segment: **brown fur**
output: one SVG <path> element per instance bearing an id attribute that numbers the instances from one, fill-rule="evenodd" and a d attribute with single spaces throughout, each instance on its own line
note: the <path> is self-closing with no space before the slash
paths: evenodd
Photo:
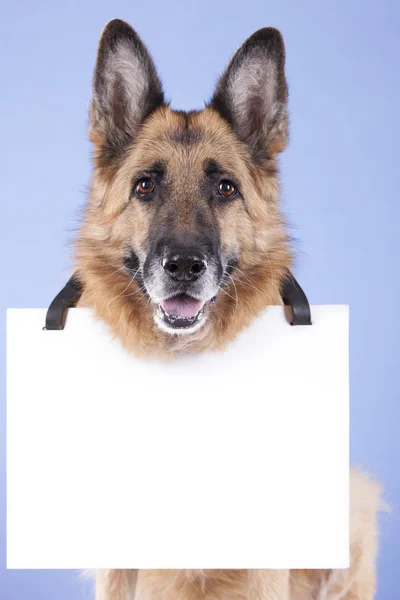
<path id="1" fill-rule="evenodd" d="M 280 303 L 280 287 L 282 278 L 291 261 L 287 238 L 278 209 L 278 179 L 275 159 L 270 158 L 268 165 L 262 170 L 255 168 L 245 147 L 239 142 L 223 119 L 211 108 L 189 115 L 188 130 L 199 131 L 200 142 L 187 148 L 173 142 L 173 135 L 185 131 L 187 124 L 184 116 L 165 107 L 156 111 L 143 126 L 135 144 L 126 155 L 117 172 L 94 171 L 88 208 L 77 243 L 77 274 L 84 284 L 84 293 L 80 305 L 92 306 L 99 317 L 106 321 L 130 351 L 142 354 L 170 354 L 183 348 L 195 351 L 221 348 L 230 341 L 266 306 Z M 209 319 L 204 328 L 189 338 L 174 338 L 158 330 L 154 323 L 148 300 L 135 281 L 131 281 L 128 274 L 119 269 L 124 240 L 131 235 L 141 249 L 145 247 L 149 227 L 148 208 L 139 205 L 124 207 L 131 183 L 131 174 L 167 155 L 176 187 L 194 188 L 205 159 L 214 159 L 226 166 L 227 170 L 235 172 L 246 192 L 247 210 L 239 203 L 232 205 L 218 215 L 222 239 L 228 243 L 232 240 L 238 241 L 241 250 L 240 267 L 232 276 L 233 280 L 210 309 Z M 177 210 L 183 220 L 190 209 L 190 198 L 181 196 Z"/>
<path id="2" fill-rule="evenodd" d="M 98 317 L 106 322 L 128 350 L 137 354 L 171 357 L 177 352 L 219 349 L 235 338 L 265 306 L 281 303 L 280 290 L 283 276 L 292 261 L 288 241 L 279 211 L 279 190 L 277 153 L 284 149 L 287 140 L 286 85 L 284 77 L 284 52 L 282 38 L 277 30 L 267 29 L 255 33 L 235 55 L 220 82 L 212 102 L 202 111 L 187 113 L 172 110 L 163 101 L 162 89 L 151 60 L 136 33 L 125 22 L 113 21 L 105 29 L 100 43 L 90 118 L 90 138 L 94 145 L 94 169 L 88 206 L 76 244 L 77 273 L 85 288 L 80 305 L 93 308 Z M 146 253 L 154 221 L 154 207 L 131 199 L 132 177 L 159 160 L 168 162 L 169 210 L 173 210 L 179 225 L 188 235 L 196 229 L 195 212 L 205 202 L 201 189 L 205 161 L 217 161 L 227 173 L 234 173 L 245 200 L 212 207 L 223 248 L 238 248 L 238 265 L 228 282 L 224 282 L 215 303 L 209 306 L 207 323 L 197 332 L 188 336 L 171 335 L 160 330 L 154 322 L 151 302 L 144 289 L 123 266 L 124 253 L 131 244 L 139 254 Z M 375 592 L 376 513 L 380 506 L 380 487 L 358 471 L 352 469 L 350 477 L 351 499 L 350 517 L 351 567 L 347 570 L 191 570 L 169 571 L 102 570 L 97 573 L 96 600 L 292 600 L 372 600 Z M 125 62 L 129 52 L 142 74 L 144 85 L 130 93 L 128 84 L 122 78 L 130 76 Z M 246 112 L 245 94 L 232 99 L 232 80 L 236 87 L 243 79 L 242 65 L 252 77 L 247 90 L 250 112 Z M 275 78 L 266 100 L 257 89 L 263 59 L 268 78 Z M 162 207 L 157 218 L 162 221 L 167 215 Z"/>

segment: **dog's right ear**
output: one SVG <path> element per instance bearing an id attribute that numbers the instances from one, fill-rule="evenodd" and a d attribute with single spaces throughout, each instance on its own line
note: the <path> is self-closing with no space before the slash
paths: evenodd
<path id="1" fill-rule="evenodd" d="M 93 81 L 93 94 L 90 108 L 89 129 L 89 137 L 95 146 L 94 160 L 97 167 L 106 166 L 116 160 L 134 140 L 141 123 L 155 110 L 164 104 L 162 85 L 158 77 L 152 60 L 145 46 L 134 30 L 124 21 L 116 19 L 107 24 L 100 39 Z"/>

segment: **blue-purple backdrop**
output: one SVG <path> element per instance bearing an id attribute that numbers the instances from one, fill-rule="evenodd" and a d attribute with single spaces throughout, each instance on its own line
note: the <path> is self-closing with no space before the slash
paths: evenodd
<path id="1" fill-rule="evenodd" d="M 400 3 L 395 0 L 375 2 L 361 0 L 284 2 L 255 0 L 141 2 L 90 0 L 65 2 L 3 0 L 0 11 L 1 220 L 1 354 L 5 355 L 5 307 L 45 307 L 69 276 L 68 243 L 84 198 L 90 171 L 90 149 L 86 137 L 87 110 L 97 42 L 104 24 L 117 16 L 131 23 L 149 46 L 174 108 L 198 108 L 209 98 L 217 77 L 238 45 L 257 28 L 270 25 L 280 28 L 287 47 L 287 75 L 290 88 L 291 143 L 281 160 L 283 185 L 282 202 L 298 244 L 297 275 L 313 303 L 350 303 L 351 314 L 351 460 L 373 472 L 385 483 L 393 514 L 382 517 L 378 600 L 399 600 L 400 523 L 398 508 L 400 500 L 400 444 L 398 428 L 400 413 L 400 351 L 397 305 L 400 294 L 398 262 L 400 249 L 399 112 Z M 5 385 L 1 385 L 1 495 L 0 598 L 7 600 L 77 600 L 90 597 L 90 588 L 72 571 L 5 571 Z M 2 382 L 6 371 L 2 359 Z"/>

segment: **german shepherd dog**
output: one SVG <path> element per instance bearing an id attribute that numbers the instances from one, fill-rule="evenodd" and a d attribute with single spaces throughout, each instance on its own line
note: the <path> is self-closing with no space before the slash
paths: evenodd
<path id="1" fill-rule="evenodd" d="M 281 34 L 274 28 L 259 29 L 235 53 L 204 110 L 187 112 L 172 110 L 164 100 L 163 89 L 148 51 L 134 30 L 122 20 L 112 20 L 101 35 L 95 69 L 88 133 L 94 147 L 94 170 L 89 201 L 76 244 L 76 272 L 84 287 L 80 305 L 92 307 L 98 317 L 107 322 L 128 350 L 141 355 L 172 357 L 178 353 L 219 349 L 235 338 L 266 305 L 281 304 L 281 282 L 291 263 L 289 243 L 279 209 L 278 155 L 288 142 L 287 89 L 284 70 L 285 54 Z M 380 502 L 379 487 L 359 471 L 351 471 L 351 568 L 344 570 L 99 570 L 96 575 L 96 600 L 372 600 L 375 592 L 376 517 Z"/>

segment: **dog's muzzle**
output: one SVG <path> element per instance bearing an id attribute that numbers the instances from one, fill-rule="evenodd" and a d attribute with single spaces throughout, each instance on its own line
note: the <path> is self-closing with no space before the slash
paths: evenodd
<path id="1" fill-rule="evenodd" d="M 206 310 L 211 300 L 218 292 L 221 279 L 221 268 L 218 253 L 204 250 L 198 246 L 163 244 L 161 248 L 156 248 L 154 252 L 150 252 L 144 263 L 143 278 L 147 293 L 155 305 L 154 318 L 157 326 L 165 332 L 175 334 L 194 333 L 203 325 L 207 317 Z"/>
<path id="2" fill-rule="evenodd" d="M 204 298 L 205 288 L 207 288 L 208 262 L 206 255 L 201 251 L 193 249 L 177 250 L 165 253 L 162 262 L 165 283 L 164 288 L 167 294 L 158 304 L 157 313 L 155 317 L 156 322 L 162 329 L 171 333 L 177 333 L 192 332 L 198 329 L 204 323 L 205 307 L 209 298 Z"/>
<path id="3" fill-rule="evenodd" d="M 142 262 L 133 250 L 124 261 L 124 265 L 134 276 L 137 282 L 145 291 L 154 308 L 153 314 L 156 325 L 163 331 L 169 334 L 192 334 L 199 330 L 207 321 L 209 305 L 215 301 L 225 276 L 237 262 L 236 257 L 221 257 L 220 248 L 208 248 L 206 252 L 198 247 L 173 246 L 163 243 L 152 248 Z"/>

